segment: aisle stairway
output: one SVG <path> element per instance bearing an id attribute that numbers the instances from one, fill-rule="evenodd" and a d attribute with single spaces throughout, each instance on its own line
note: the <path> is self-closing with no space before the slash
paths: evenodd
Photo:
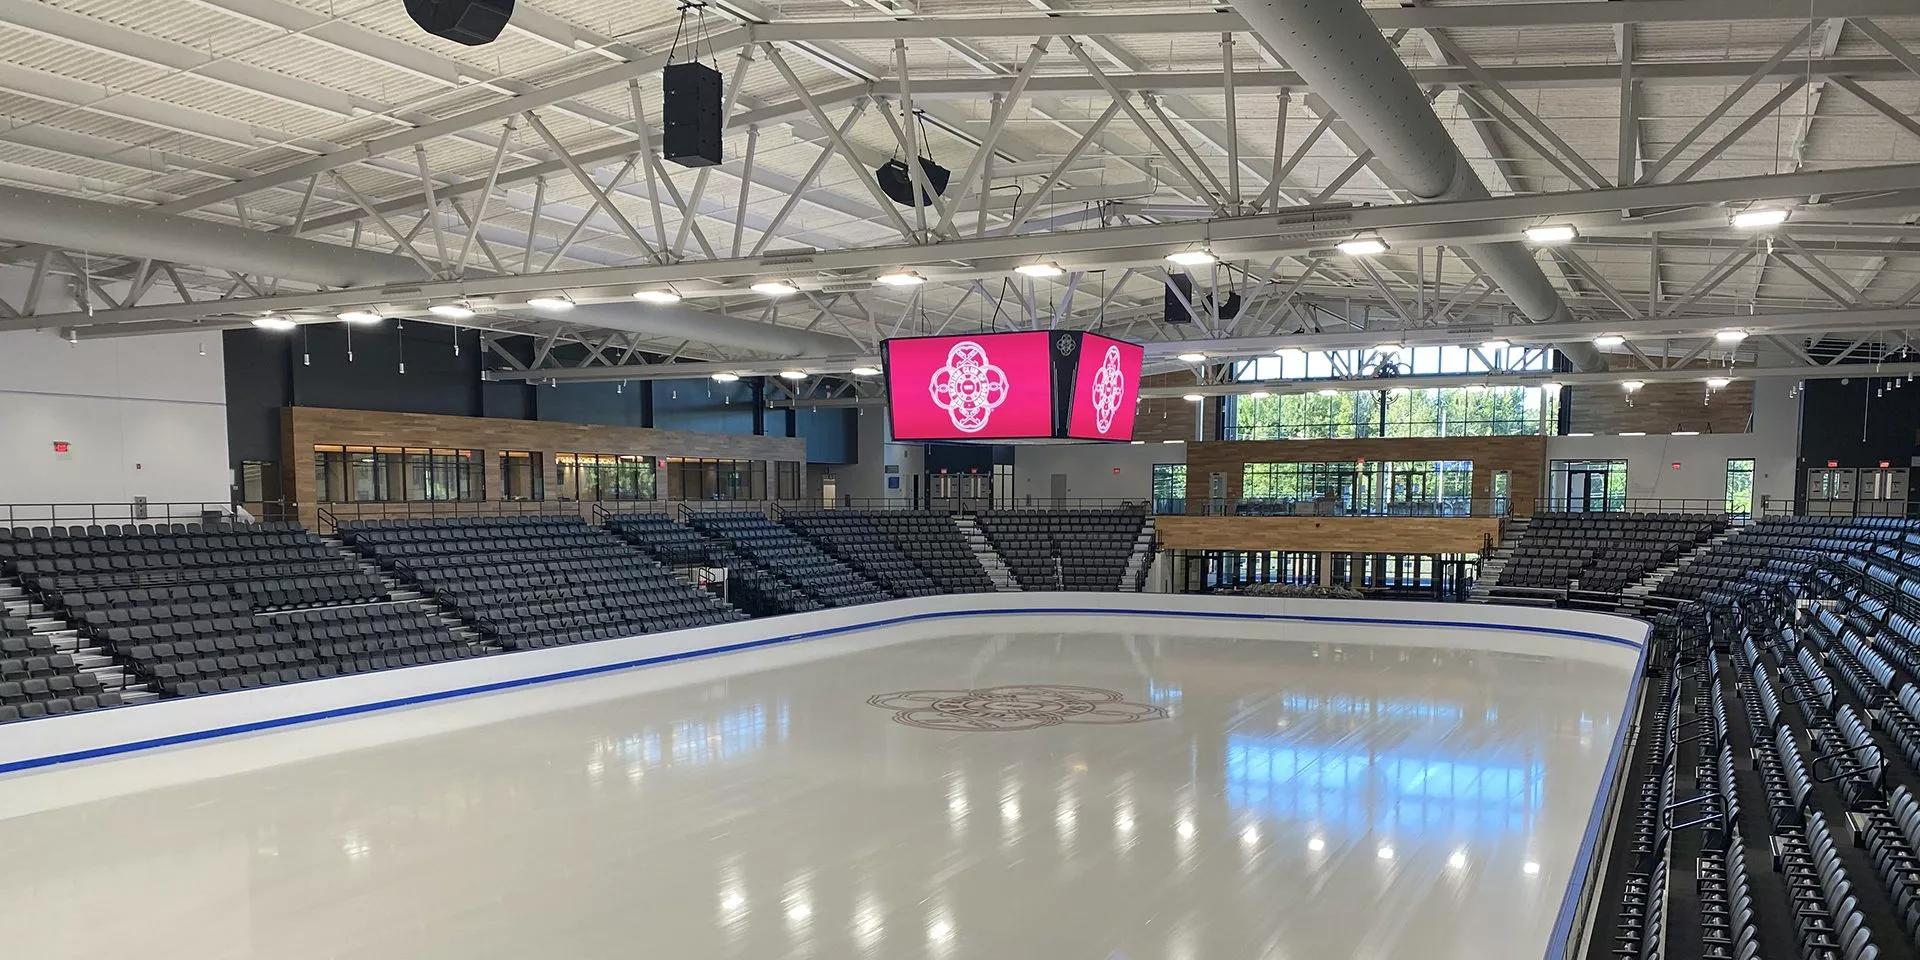
<path id="1" fill-rule="evenodd" d="M 1656 568 L 1638 581 L 1622 589 L 1617 613 L 1651 619 L 1659 613 L 1672 611 L 1680 602 L 1675 599 L 1657 595 L 1658 589 L 1665 581 L 1708 553 L 1745 527 L 1730 526 L 1686 554 Z"/>
<path id="2" fill-rule="evenodd" d="M 1531 522 L 1530 516 L 1509 517 L 1504 525 L 1502 539 L 1493 551 L 1481 559 L 1475 582 L 1469 593 L 1469 600 L 1473 602 L 1491 602 L 1490 590 L 1498 581 L 1501 573 L 1517 545 L 1524 537 Z"/>
<path id="3" fill-rule="evenodd" d="M 445 625 L 450 633 L 463 642 L 493 652 L 500 648 L 485 643 L 477 630 L 456 614 L 422 592 L 404 585 L 389 573 L 334 536 L 327 536 L 320 539 L 332 549 L 350 560 L 379 581 L 390 601 L 414 603 L 437 621 Z"/>
<path id="4" fill-rule="evenodd" d="M 955 515 L 954 521 L 976 557 L 994 584 L 996 592 L 1017 592 L 1021 589 L 1015 580 L 1011 571 L 971 516 Z"/>
<path id="5" fill-rule="evenodd" d="M 101 689 L 120 694 L 122 704 L 136 704 L 158 699 L 159 695 L 144 683 L 135 680 L 100 647 L 80 638 L 79 633 L 68 623 L 31 598 L 23 587 L 10 579 L 0 579 L 0 618 L 20 618 L 26 621 L 33 634 L 51 641 L 60 652 L 72 655 L 75 669 L 91 673 L 99 679 Z"/>
<path id="6" fill-rule="evenodd" d="M 1125 571 L 1118 589 L 1123 592 L 1141 592 L 1148 570 L 1153 558 L 1156 539 L 1155 522 L 1153 517 L 1148 516 L 1145 520 L 1141 531 L 1137 537 Z"/>

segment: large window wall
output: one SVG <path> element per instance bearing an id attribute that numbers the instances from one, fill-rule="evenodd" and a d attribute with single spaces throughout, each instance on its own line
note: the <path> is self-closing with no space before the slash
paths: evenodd
<path id="1" fill-rule="evenodd" d="M 1244 464 L 1239 512 L 1248 514 L 1397 515 L 1430 516 L 1498 512 L 1505 504 L 1487 505 L 1475 511 L 1472 496 L 1472 461 L 1449 460 L 1445 461 L 1403 461 L 1265 462 Z"/>
<path id="2" fill-rule="evenodd" d="M 656 471 L 653 457 L 641 455 L 557 453 L 555 457 L 554 493 L 562 500 L 597 501 L 646 500 L 656 498 Z"/>
<path id="3" fill-rule="evenodd" d="M 1226 398 L 1223 440 L 1328 439 L 1530 435 L 1553 434 L 1558 421 L 1559 390 L 1544 387 L 1500 386 L 1463 382 L 1460 387 L 1416 388 L 1394 386 L 1391 379 L 1381 379 L 1377 389 L 1292 393 L 1257 397 L 1242 395 Z M 1551 370 L 1549 350 L 1486 351 L 1449 346 L 1412 348 L 1389 355 L 1374 351 L 1319 351 L 1257 358 L 1235 364 L 1234 379 L 1243 382 L 1303 381 L 1376 375 L 1386 364 L 1401 375 L 1461 374 L 1464 382 L 1474 373 Z"/>
<path id="4" fill-rule="evenodd" d="M 666 463 L 667 497 L 673 499 L 702 500 L 759 500 L 767 498 L 767 466 L 765 461 L 694 458 L 669 458 Z M 797 464 L 794 483 L 797 487 Z"/>
<path id="5" fill-rule="evenodd" d="M 476 450 L 335 445 L 315 445 L 313 452 L 319 502 L 348 502 L 377 503 L 485 500 L 485 487 L 480 452 Z"/>

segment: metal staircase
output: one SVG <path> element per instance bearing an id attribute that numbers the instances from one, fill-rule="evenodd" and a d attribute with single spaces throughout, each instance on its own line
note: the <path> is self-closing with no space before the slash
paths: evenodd
<path id="1" fill-rule="evenodd" d="M 77 669 L 93 673 L 100 679 L 103 690 L 120 693 L 123 704 L 141 703 L 157 699 L 160 695 L 132 677 L 101 648 L 88 639 L 81 638 L 78 631 L 32 598 L 22 586 L 10 580 L 0 580 L 0 616 L 25 618 L 34 633 L 51 639 L 59 651 L 72 655 Z"/>
<path id="2" fill-rule="evenodd" d="M 1118 589 L 1122 592 L 1141 592 L 1143 583 L 1154 553 L 1155 535 L 1155 521 L 1151 515 L 1145 518 L 1142 529 L 1136 538 Z"/>
<path id="3" fill-rule="evenodd" d="M 1022 589 L 1005 563 L 971 516 L 955 515 L 953 521 L 998 592 L 1018 592 Z"/>

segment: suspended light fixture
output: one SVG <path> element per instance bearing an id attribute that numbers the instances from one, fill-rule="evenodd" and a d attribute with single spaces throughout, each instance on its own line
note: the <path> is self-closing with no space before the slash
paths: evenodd
<path id="1" fill-rule="evenodd" d="M 1167 261 L 1180 266 L 1204 266 L 1216 262 L 1216 257 L 1208 248 L 1202 248 L 1177 251 L 1166 256 Z"/>
<path id="2" fill-rule="evenodd" d="M 1626 392 L 1631 393 L 1636 392 L 1644 387 L 1644 382 L 1639 380 L 1625 380 L 1621 382 L 1621 386 Z"/>
<path id="3" fill-rule="evenodd" d="M 771 297 L 785 297 L 799 293 L 799 287 L 787 282 L 776 280 L 767 280 L 753 283 L 750 288 L 754 292 Z"/>
<path id="4" fill-rule="evenodd" d="M 1618 347 L 1624 345 L 1626 341 L 1626 337 L 1615 334 L 1605 334 L 1593 338 L 1592 342 L 1596 347 L 1607 349 Z"/>
<path id="5" fill-rule="evenodd" d="M 1197 393 L 1189 393 L 1182 396 L 1182 399 L 1187 402 L 1197 403 L 1204 401 L 1205 397 Z"/>
<path id="6" fill-rule="evenodd" d="M 1717 390 L 1725 388 L 1731 383 L 1730 378 L 1720 377 L 1709 378 L 1706 383 L 1710 390 Z"/>
<path id="7" fill-rule="evenodd" d="M 807 379 L 807 373 L 796 370 L 785 370 L 780 372 L 779 376 L 783 379 L 791 381 L 797 381 Z"/>
<path id="8" fill-rule="evenodd" d="M 1053 261 L 1041 261 L 1033 263 L 1023 264 L 1014 267 L 1014 272 L 1026 276 L 1036 278 L 1048 278 L 1061 276 L 1065 273 L 1064 269 Z"/>
<path id="9" fill-rule="evenodd" d="M 367 325 L 379 323 L 383 320 L 383 316 L 378 312 L 368 309 L 355 309 L 338 313 L 336 316 L 340 321 L 357 324 Z"/>
<path id="10" fill-rule="evenodd" d="M 1546 245 L 1562 244 L 1570 242 L 1577 238 L 1578 234 L 1577 228 L 1569 224 L 1543 224 L 1525 228 L 1524 233 L 1527 240 L 1535 244 Z"/>
<path id="11" fill-rule="evenodd" d="M 680 302 L 682 298 L 679 294 L 667 289 L 643 289 L 633 293 L 631 297 L 642 302 L 657 305 L 670 305 Z"/>
<path id="12" fill-rule="evenodd" d="M 254 327 L 267 330 L 278 331 L 291 331 L 296 325 L 294 321 L 286 317 L 275 315 L 268 315 L 256 318 L 251 321 Z"/>
<path id="13" fill-rule="evenodd" d="M 1200 363 L 1207 359 L 1205 354 L 1196 352 L 1186 352 L 1178 355 L 1177 357 L 1180 361 L 1188 363 Z"/>
<path id="14" fill-rule="evenodd" d="M 1755 230 L 1772 228 L 1784 223 L 1789 217 L 1789 212 L 1786 208 L 1770 207 L 1766 208 L 1750 208 L 1734 213 L 1729 220 L 1734 228 Z"/>
<path id="15" fill-rule="evenodd" d="M 537 296 L 528 299 L 527 305 L 535 309 L 551 312 L 564 312 L 573 309 L 575 305 L 571 299 L 563 295 Z"/>
<path id="16" fill-rule="evenodd" d="M 1364 235 L 1354 237 L 1336 244 L 1336 249 L 1343 254 L 1356 257 L 1373 256 L 1385 253 L 1390 249 L 1387 243 L 1376 235 Z"/>
<path id="17" fill-rule="evenodd" d="M 882 372 L 877 368 L 869 366 L 855 366 L 848 372 L 852 375 L 857 376 L 874 376 L 878 375 Z"/>
<path id="18" fill-rule="evenodd" d="M 740 380 L 740 376 L 735 373 L 722 371 L 712 374 L 711 379 L 717 382 L 726 383 L 732 383 Z"/>
<path id="19" fill-rule="evenodd" d="M 428 307 L 428 313 L 447 319 L 463 320 L 472 318 L 476 313 L 465 300 L 455 302 L 432 305 Z"/>
<path id="20" fill-rule="evenodd" d="M 1745 330 L 1729 328 L 1717 331 L 1713 337 L 1717 343 L 1730 345 L 1740 343 L 1749 336 Z"/>
<path id="21" fill-rule="evenodd" d="M 899 287 L 917 286 L 926 282 L 926 278 L 911 269 L 903 269 L 881 274 L 875 278 L 875 284 Z"/>

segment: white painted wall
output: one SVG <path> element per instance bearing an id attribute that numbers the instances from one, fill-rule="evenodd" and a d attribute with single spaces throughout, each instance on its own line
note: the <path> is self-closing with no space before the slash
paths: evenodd
<path id="1" fill-rule="evenodd" d="M 1726 460 L 1738 458 L 1755 459 L 1755 509 L 1763 496 L 1790 501 L 1793 495 L 1799 432 L 1799 402 L 1786 396 L 1784 383 L 1760 382 L 1754 397 L 1753 433 L 1705 435 L 1688 437 L 1664 435 L 1640 437 L 1605 436 L 1548 438 L 1548 459 L 1627 459 L 1629 499 L 1694 499 L 1718 501 L 1724 499 Z"/>
<path id="2" fill-rule="evenodd" d="M 1029 496 L 1037 506 L 1050 502 L 1053 474 L 1060 473 L 1068 476 L 1068 495 L 1072 498 L 1125 499 L 1143 501 L 1151 498 L 1152 466 L 1158 463 L 1185 463 L 1186 445 L 1150 441 L 1144 444 L 1102 443 L 1021 444 L 1014 449 L 1014 491 L 1023 504 Z"/>
<path id="3" fill-rule="evenodd" d="M 0 494 L 0 503 L 124 503 L 143 495 L 153 502 L 227 502 L 230 490 L 223 363 L 220 336 L 192 334 L 69 342 L 50 332 L 0 332 Z M 68 454 L 54 453 L 55 440 L 71 444 Z"/>
<path id="4" fill-rule="evenodd" d="M 858 500 L 909 500 L 913 492 L 913 478 L 924 474 L 924 445 L 891 442 L 887 412 L 882 408 L 865 408 L 863 415 L 856 418 L 856 463 L 837 466 L 832 470 L 841 498 L 850 496 Z M 889 464 L 898 468 L 899 486 L 891 489 L 887 486 L 885 469 Z"/>

